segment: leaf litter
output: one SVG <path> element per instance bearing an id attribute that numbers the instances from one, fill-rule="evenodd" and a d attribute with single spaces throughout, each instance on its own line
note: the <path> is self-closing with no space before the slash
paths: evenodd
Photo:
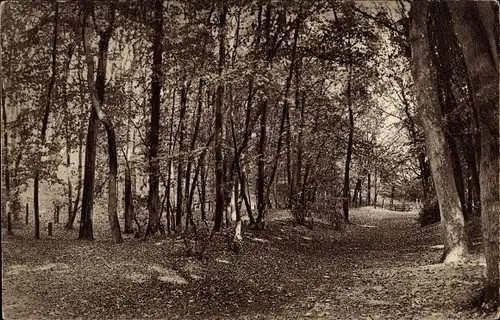
<path id="1" fill-rule="evenodd" d="M 3 238 L 3 306 L 6 319 L 302 319 L 479 319 L 481 316 L 462 309 L 466 297 L 480 286 L 484 270 L 484 261 L 477 252 L 465 263 L 457 265 L 436 264 L 442 252 L 432 247 L 440 244 L 440 227 L 418 228 L 415 223 L 415 214 L 391 212 L 387 210 L 360 208 L 351 213 L 353 225 L 348 225 L 345 231 L 337 231 L 317 221 L 311 229 L 296 225 L 281 212 L 278 219 L 267 224 L 265 230 L 245 230 L 243 250 L 238 254 L 228 250 L 227 241 L 222 235 L 214 237 L 214 247 L 209 258 L 203 261 L 186 256 L 182 242 L 167 238 L 159 238 L 146 242 L 129 237 L 123 244 L 113 245 L 109 239 L 90 242 L 74 240 L 76 233 L 59 230 L 56 239 L 33 240 L 29 229 L 16 229 L 15 236 Z"/>

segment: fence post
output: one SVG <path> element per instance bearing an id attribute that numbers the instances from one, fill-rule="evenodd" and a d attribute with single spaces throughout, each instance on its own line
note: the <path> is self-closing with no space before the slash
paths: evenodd
<path id="1" fill-rule="evenodd" d="M 50 221 L 48 224 L 48 236 L 51 237 L 52 237 L 52 224 Z"/>

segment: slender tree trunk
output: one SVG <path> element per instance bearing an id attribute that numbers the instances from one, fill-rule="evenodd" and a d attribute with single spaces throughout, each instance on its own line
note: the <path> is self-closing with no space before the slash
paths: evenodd
<path id="1" fill-rule="evenodd" d="M 193 197 L 191 194 L 191 188 L 190 183 L 191 177 L 191 172 L 193 161 L 193 154 L 195 150 L 196 145 L 200 129 L 201 117 L 203 103 L 202 99 L 203 95 L 203 85 L 204 87 L 203 79 L 200 78 L 198 92 L 198 105 L 197 107 L 193 135 L 190 146 L 190 154 L 187 166 L 186 173 L 185 193 L 186 201 L 186 211 L 187 215 L 186 222 L 186 232 L 188 232 L 189 221 L 192 221 L 192 207 Z M 197 181 L 193 179 L 192 183 L 193 191 Z M 199 167 L 202 163 L 197 163 Z"/>
<path id="2" fill-rule="evenodd" d="M 73 225 L 77 214 L 83 182 L 82 180 L 83 166 L 83 138 L 84 140 L 83 128 L 80 128 L 79 136 L 78 159 L 78 166 L 77 173 L 78 177 L 75 201 L 73 205 L 73 209 L 71 214 L 68 219 L 68 221 L 65 227 L 66 229 L 71 230 L 73 229 Z"/>
<path id="3" fill-rule="evenodd" d="M 53 90 L 55 85 L 56 75 L 57 53 L 58 24 L 59 12 L 58 3 L 54 2 L 54 8 L 55 12 L 54 29 L 52 47 L 52 63 L 51 72 L 52 72 L 48 87 L 48 90 L 46 104 L 44 109 L 43 116 L 40 142 L 42 148 L 45 144 L 47 127 L 48 125 L 48 120 L 50 112 L 50 107 Z M 35 239 L 40 239 L 40 224 L 39 201 L 39 191 L 40 169 L 40 164 L 37 164 L 35 168 L 34 185 L 34 198 L 33 196 L 34 204 L 35 226 Z M 37 159 L 40 161 L 42 159 Z"/>
<path id="4" fill-rule="evenodd" d="M 151 119 L 150 136 L 149 159 L 149 198 L 148 205 L 149 215 L 148 224 L 145 237 L 152 236 L 157 232 L 159 224 L 159 166 L 158 153 L 160 130 L 160 104 L 162 80 L 162 58 L 163 48 L 162 44 L 163 38 L 163 0 L 155 0 L 154 5 L 154 19 L 152 24 L 153 34 L 153 59 L 152 68 L 151 101 Z"/>
<path id="5" fill-rule="evenodd" d="M 374 208 L 377 208 L 377 196 L 378 192 L 377 185 L 377 170 L 375 167 L 374 174 L 374 197 L 373 202 Z"/>
<path id="6" fill-rule="evenodd" d="M 394 184 L 391 184 L 391 188 L 390 205 L 390 210 L 394 210 L 394 202 L 395 192 L 395 188 Z"/>
<path id="7" fill-rule="evenodd" d="M 368 177 L 367 186 L 367 190 L 366 205 L 371 205 L 371 173 L 368 173 L 367 179 Z"/>
<path id="8" fill-rule="evenodd" d="M 216 195 L 216 203 L 215 214 L 214 231 L 219 232 L 221 228 L 223 214 L 224 212 L 224 196 L 226 185 L 225 187 L 223 161 L 223 107 L 224 87 L 222 83 L 218 83 L 215 107 L 215 163 Z M 223 71 L 225 52 L 225 36 L 224 31 L 226 23 L 227 6 L 223 3 L 222 6 L 219 19 L 219 54 L 218 73 L 220 77 Z"/>
<path id="9" fill-rule="evenodd" d="M 108 181 L 108 217 L 110 225 L 112 237 L 115 243 L 119 243 L 123 242 L 117 213 L 118 198 L 117 189 L 117 175 L 118 167 L 115 130 L 111 121 L 102 109 L 102 103 L 99 99 L 94 80 L 94 62 L 90 52 L 91 51 L 90 44 L 90 17 L 92 8 L 88 5 L 84 8 L 83 36 L 84 48 L 87 67 L 87 84 L 90 94 L 92 102 L 92 106 L 95 111 L 99 121 L 103 123 L 108 137 L 108 147 L 109 167 L 110 169 Z M 113 25 L 115 15 L 114 10 L 114 5 L 110 4 L 110 20 L 109 24 Z M 107 59 L 106 54 L 99 59 Z M 112 29 L 107 29 L 111 33 Z"/>
<path id="10" fill-rule="evenodd" d="M 358 207 L 361 207 L 362 205 L 362 182 L 361 177 L 359 181 L 358 196 L 359 196 Z"/>
<path id="11" fill-rule="evenodd" d="M 172 206 L 171 201 L 171 186 L 172 176 L 173 162 L 171 156 L 168 161 L 168 169 L 167 182 L 165 188 L 166 188 L 167 214 L 167 231 L 170 235 L 172 228 L 172 224 L 173 211 L 171 210 Z M 169 143 L 168 146 L 169 155 L 171 155 L 173 150 L 175 146 L 175 140 L 173 140 L 174 132 L 174 124 L 175 106 L 176 90 L 174 86 L 172 97 L 172 107 L 170 121 Z"/>
<path id="12" fill-rule="evenodd" d="M 361 178 L 358 177 L 355 187 L 353 196 L 351 202 L 355 205 L 353 206 L 357 207 L 357 204 L 360 191 L 361 183 Z"/>
<path id="13" fill-rule="evenodd" d="M 184 138 L 186 129 L 185 126 L 185 117 L 187 106 L 187 90 L 185 85 L 182 86 L 181 93 L 180 109 L 179 130 L 179 157 L 177 169 L 177 190 L 176 195 L 177 199 L 176 204 L 176 214 L 175 225 L 176 229 L 181 226 L 182 221 L 183 203 L 183 181 L 185 173 L 184 170 L 184 159 L 185 145 Z"/>
<path id="14" fill-rule="evenodd" d="M 449 147 L 445 138 L 442 120 L 441 108 L 436 87 L 437 79 L 435 72 L 436 68 L 432 62 L 429 40 L 428 19 L 429 1 L 420 1 L 418 5 L 412 8 L 412 26 L 411 30 L 412 48 L 412 71 L 416 86 L 417 104 L 420 110 L 422 124 L 424 128 L 427 150 L 429 158 L 443 225 L 444 248 L 443 261 L 448 262 L 460 260 L 467 251 L 467 239 L 461 207 L 456 185 L 454 180 Z"/>
<path id="15" fill-rule="evenodd" d="M 481 202 L 482 224 L 487 271 L 486 293 L 484 297 L 485 308 L 498 308 L 500 304 L 499 285 L 499 215 L 500 209 L 499 186 L 499 136 L 498 51 L 498 30 L 494 29 L 495 23 L 498 27 L 498 4 L 484 2 L 458 3 L 447 3 L 452 17 L 453 26 L 464 57 L 471 86 L 474 107 L 479 117 L 479 125 L 481 140 L 481 150 L 479 175 Z"/>
<path id="16" fill-rule="evenodd" d="M 71 166 L 71 153 L 72 147 L 71 142 L 70 121 L 69 104 L 68 106 L 67 81 L 70 70 L 70 65 L 73 53 L 74 48 L 74 44 L 70 44 L 68 51 L 68 56 L 66 64 L 64 73 L 63 86 L 63 97 L 65 112 L 65 127 L 66 149 L 66 168 L 68 173 L 67 184 L 67 199 L 68 221 L 71 220 L 73 210 L 72 187 L 70 170 Z"/>
<path id="17" fill-rule="evenodd" d="M 2 154 L 4 168 L 3 168 L 5 188 L 5 191 L 7 195 L 7 199 L 5 204 L 3 208 L 7 214 L 7 229 L 9 234 L 13 234 L 12 227 L 10 201 L 11 196 L 10 191 L 10 172 L 9 157 L 8 138 L 7 123 L 8 125 L 7 116 L 5 102 L 6 99 L 4 90 L 3 89 L 3 82 L 2 85 L 2 90 L 1 99 L 2 107 L 3 129 L 3 133 L 4 143 L 2 147 L 3 155 Z"/>
<path id="18" fill-rule="evenodd" d="M 127 161 L 125 172 L 124 190 L 125 206 L 124 218 L 125 224 L 124 229 L 124 233 L 129 234 L 133 233 L 133 211 L 132 188 L 132 180 L 131 176 L 130 163 Z"/>
<path id="19" fill-rule="evenodd" d="M 295 64 L 297 43 L 300 29 L 301 19 L 301 14 L 300 12 L 295 21 L 295 29 L 292 50 L 288 77 L 287 77 L 285 86 L 285 90 L 283 107 L 278 136 L 277 147 L 276 155 L 274 159 L 266 190 L 266 198 L 269 198 L 270 191 L 274 180 L 281 152 L 282 142 L 285 126 L 287 115 L 289 114 L 288 97 L 291 86 Z"/>
<path id="20" fill-rule="evenodd" d="M 352 154 L 353 143 L 354 129 L 354 119 L 353 112 L 352 108 L 350 104 L 350 98 L 349 99 L 349 106 L 348 110 L 349 114 L 349 132 L 347 149 L 345 166 L 344 175 L 343 200 L 343 214 L 345 223 L 349 223 L 349 204 L 350 190 L 349 181 L 350 165 Z M 348 89 L 348 96 L 350 97 L 350 84 L 351 80 L 349 80 Z"/>

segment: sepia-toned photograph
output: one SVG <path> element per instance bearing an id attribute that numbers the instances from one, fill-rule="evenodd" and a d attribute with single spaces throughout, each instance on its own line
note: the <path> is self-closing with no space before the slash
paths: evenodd
<path id="1" fill-rule="evenodd" d="M 353 320 L 395 320 L 500 319 L 500 204 L 499 1 L 362 0 L 0 0 L 1 214 L 2 320 L 136 319 L 289 320 L 310 319 Z"/>

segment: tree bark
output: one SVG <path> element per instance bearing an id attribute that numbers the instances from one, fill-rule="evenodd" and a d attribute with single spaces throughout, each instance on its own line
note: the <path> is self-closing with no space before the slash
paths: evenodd
<path id="1" fill-rule="evenodd" d="M 56 76 L 57 54 L 58 23 L 59 15 L 59 9 L 58 4 L 56 1 L 54 4 L 55 15 L 54 24 L 54 29 L 52 47 L 52 59 L 51 72 L 52 72 L 48 87 L 47 99 L 43 115 L 41 134 L 41 148 L 45 145 L 47 126 L 48 126 L 48 120 L 50 112 L 50 107 L 52 95 L 55 84 Z M 33 196 L 34 204 L 35 226 L 35 239 L 40 239 L 40 224 L 39 201 L 39 191 L 40 169 L 40 163 L 38 163 L 35 168 L 34 185 L 34 198 Z M 41 162 L 40 157 L 37 162 Z"/>
<path id="2" fill-rule="evenodd" d="M 74 221 L 76 217 L 83 183 L 82 179 L 83 167 L 83 138 L 84 140 L 83 125 L 81 129 L 80 127 L 79 136 L 78 159 L 78 166 L 77 173 L 78 177 L 75 202 L 74 201 L 73 208 L 71 214 L 68 218 L 68 221 L 65 226 L 66 229 L 71 230 L 73 229 Z"/>
<path id="3" fill-rule="evenodd" d="M 184 158 L 185 146 L 184 139 L 186 128 L 185 121 L 185 117 L 187 106 L 187 89 L 185 85 L 182 86 L 181 92 L 179 127 L 179 158 L 177 168 L 177 184 L 176 199 L 177 197 L 176 206 L 176 210 L 175 229 L 180 228 L 182 222 L 183 202 L 183 181 L 185 172 L 184 169 Z"/>
<path id="4" fill-rule="evenodd" d="M 11 196 L 10 191 L 10 172 L 9 157 L 8 138 L 7 123 L 8 125 L 7 116 L 5 102 L 6 99 L 4 90 L 3 89 L 3 84 L 2 82 L 1 105 L 2 103 L 3 132 L 4 144 L 2 147 L 3 155 L 2 153 L 4 169 L 2 170 L 4 174 L 5 191 L 7 195 L 7 199 L 5 205 L 2 209 L 4 209 L 7 214 L 7 229 L 9 234 L 13 234 L 12 227 L 10 201 Z"/>
<path id="5" fill-rule="evenodd" d="M 483 236 L 487 270 L 486 294 L 483 301 L 486 308 L 498 308 L 500 304 L 499 285 L 499 215 L 500 208 L 499 187 L 499 135 L 498 52 L 498 31 L 493 27 L 498 20 L 498 5 L 490 2 L 458 2 L 456 3 L 447 3 L 452 17 L 453 26 L 464 57 L 471 86 L 473 99 L 473 105 L 479 117 L 479 125 L 481 140 L 480 168 L 479 172 Z"/>
<path id="6" fill-rule="evenodd" d="M 96 152 L 98 128 L 99 121 L 98 116 L 93 106 L 90 111 L 85 149 L 85 158 L 82 203 L 79 234 L 79 239 L 90 240 L 94 240 L 93 231 L 93 223 L 92 219 L 94 200 L 95 172 Z M 109 44 L 114 25 L 114 14 L 112 19 L 110 19 L 108 26 L 104 31 L 99 30 L 99 56 L 96 80 L 95 81 L 95 88 L 97 92 L 97 96 L 100 104 L 104 105 L 104 100 L 106 81 L 107 59 Z M 92 3 L 86 3 L 85 6 L 92 6 Z M 92 10 L 93 8 L 88 8 Z"/>
<path id="7" fill-rule="evenodd" d="M 347 92 L 348 113 L 349 119 L 349 131 L 346 158 L 344 174 L 343 199 L 343 211 L 344 221 L 346 224 L 349 223 L 349 204 L 350 190 L 349 181 L 350 165 L 352 154 L 353 145 L 354 129 L 354 118 L 352 106 L 351 88 L 352 76 L 352 62 L 350 62 L 349 67 L 349 74 Z"/>
<path id="8" fill-rule="evenodd" d="M 214 230 L 216 232 L 220 232 L 224 210 L 224 195 L 226 186 L 225 183 L 223 165 L 223 108 L 224 88 L 223 83 L 219 83 L 217 88 L 215 108 L 215 158 L 216 200 Z M 223 71 L 225 52 L 225 35 L 224 31 L 226 23 L 227 6 L 223 3 L 222 6 L 219 19 L 219 52 L 218 73 L 220 77 Z"/>
<path id="9" fill-rule="evenodd" d="M 371 205 L 371 173 L 368 173 L 367 179 L 368 177 L 367 186 L 367 190 L 366 205 Z"/>
<path id="10" fill-rule="evenodd" d="M 94 80 L 94 62 L 90 52 L 90 17 L 92 8 L 87 4 L 84 9 L 83 34 L 83 41 L 87 67 L 87 84 L 90 94 L 92 102 L 92 106 L 99 120 L 105 127 L 108 139 L 108 147 L 109 167 L 110 169 L 108 181 L 108 217 L 110 225 L 112 237 L 115 243 L 119 243 L 123 242 L 117 212 L 118 199 L 117 188 L 117 175 L 118 167 L 115 130 L 111 121 L 102 108 L 102 103 L 99 99 Z M 115 17 L 114 6 L 112 3 L 109 8 L 110 12 L 110 25 L 112 25 Z M 99 58 L 107 59 L 106 55 Z"/>
<path id="11" fill-rule="evenodd" d="M 152 26 L 153 32 L 153 53 L 151 95 L 151 119 L 150 136 L 149 159 L 149 196 L 148 205 L 149 215 L 148 224 L 145 237 L 154 235 L 158 231 L 159 221 L 159 166 L 158 153 L 160 129 L 160 103 L 162 84 L 162 59 L 163 47 L 162 43 L 163 37 L 163 0 L 155 0 L 154 5 L 154 18 Z"/>
<path id="12" fill-rule="evenodd" d="M 186 222 L 186 233 L 189 229 L 189 224 L 192 219 L 192 209 L 193 195 L 191 195 L 191 171 L 193 163 L 193 153 L 194 153 L 200 129 L 201 117 L 203 103 L 202 99 L 203 95 L 203 85 L 204 87 L 203 79 L 200 78 L 198 92 L 198 103 L 196 113 L 193 136 L 191 142 L 189 151 L 190 151 L 186 172 L 185 194 L 186 202 L 186 211 L 187 215 Z M 196 182 L 193 177 L 192 185 L 194 193 Z M 198 166 L 202 165 L 198 162 Z"/>
<path id="13" fill-rule="evenodd" d="M 429 158 L 443 225 L 444 250 L 443 257 L 443 262 L 453 262 L 461 259 L 468 249 L 463 216 L 456 185 L 454 180 L 449 147 L 446 140 L 437 89 L 436 66 L 433 65 L 429 41 L 428 14 L 430 5 L 428 1 L 420 1 L 412 9 L 412 26 L 411 30 L 412 48 L 412 72 L 416 86 L 417 103 L 420 113 L 420 117 L 424 128 L 427 150 Z"/>

